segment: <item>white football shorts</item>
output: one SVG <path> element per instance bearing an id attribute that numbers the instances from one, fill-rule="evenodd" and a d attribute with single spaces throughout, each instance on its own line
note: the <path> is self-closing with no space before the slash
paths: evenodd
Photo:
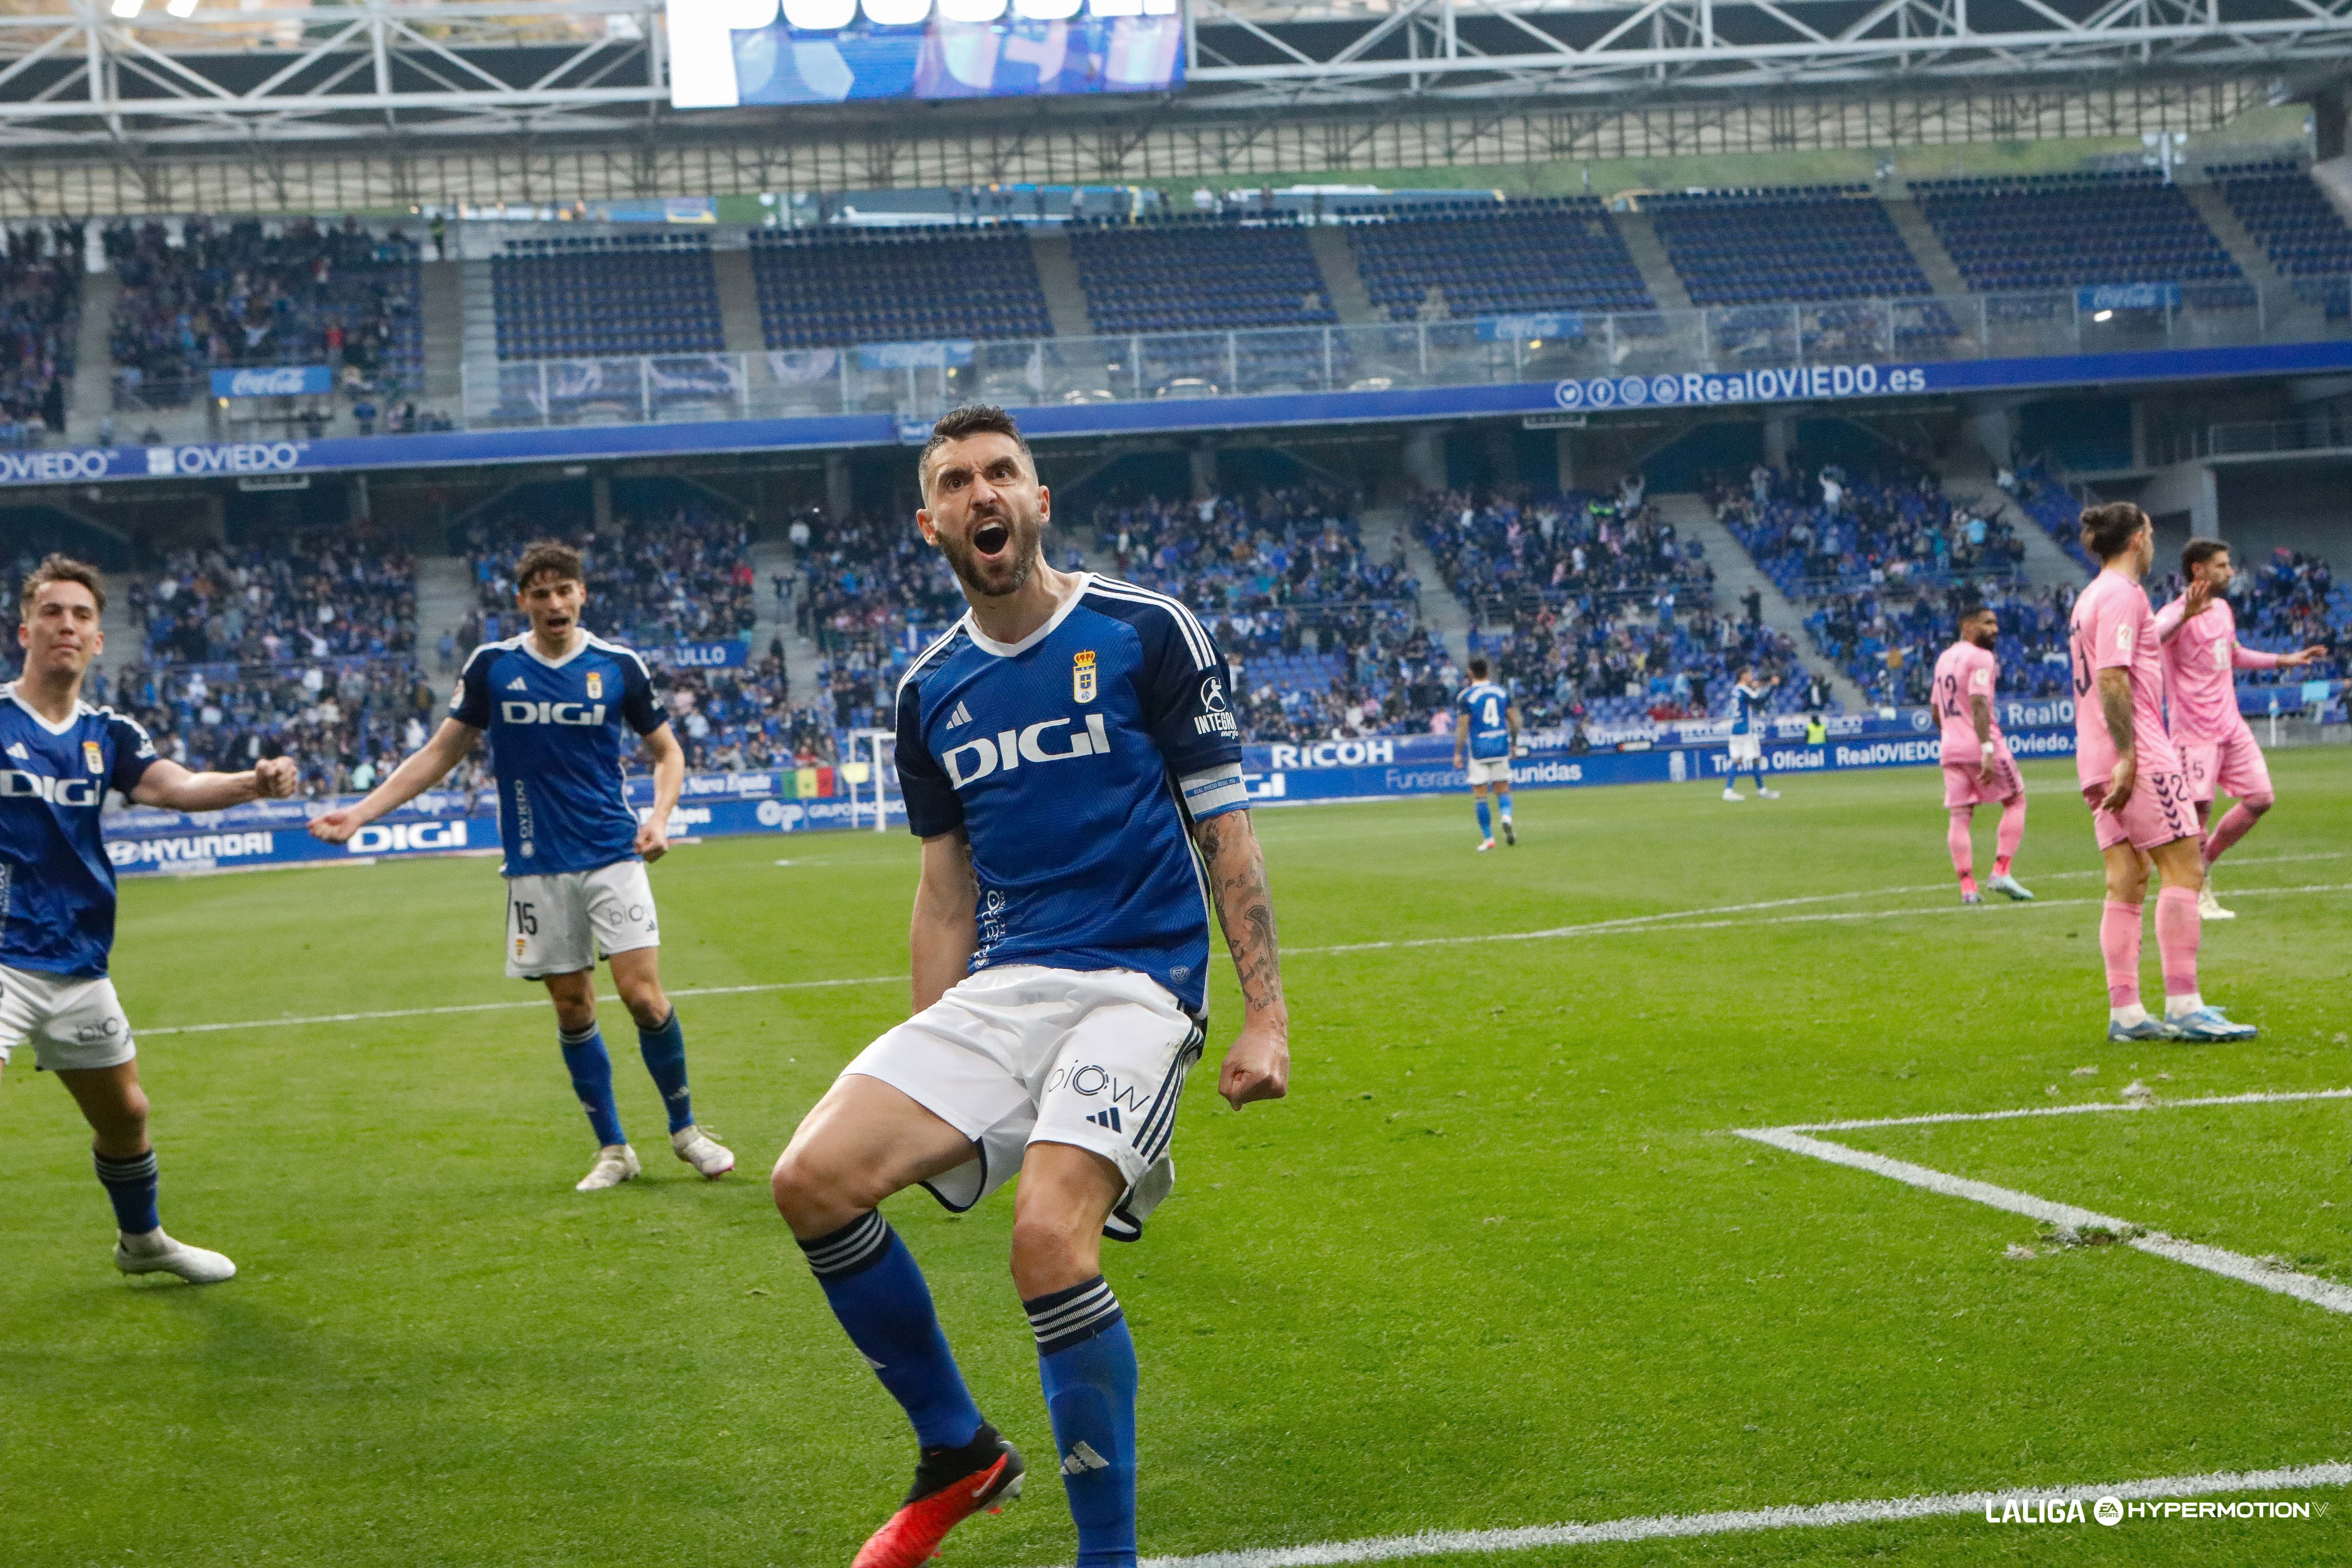
<path id="1" fill-rule="evenodd" d="M 1129 1185 L 1104 1228 L 1114 1239 L 1132 1239 L 1174 1184 L 1170 1145 L 1185 1076 L 1202 1053 L 1204 1029 L 1163 985 L 1129 970 L 1076 971 L 1035 965 L 1004 965 L 968 976 L 930 1006 L 875 1040 L 844 1069 L 895 1086 L 961 1132 L 974 1143 L 974 1158 L 923 1184 L 954 1213 L 968 1210 L 1018 1172 L 1029 1143 L 1039 1142 L 1075 1144 L 1112 1161 Z"/>
<path id="2" fill-rule="evenodd" d="M 1760 761 L 1760 736 L 1751 733 L 1745 735 L 1733 735 L 1728 738 L 1728 756 L 1733 763 Z"/>
<path id="3" fill-rule="evenodd" d="M 1469 759 L 1466 767 L 1466 782 L 1472 785 L 1493 784 L 1508 790 L 1511 783 L 1511 759 L 1507 756 L 1490 759 Z"/>
<path id="4" fill-rule="evenodd" d="M 592 969 L 601 956 L 659 945 L 656 911 L 645 863 L 632 858 L 591 870 L 517 877 L 507 879 L 506 973 L 509 978 L 536 979 Z"/>
<path id="5" fill-rule="evenodd" d="M 110 979 L 69 976 L 0 965 L 0 1064 L 7 1064 L 15 1048 L 29 1040 L 35 1044 L 37 1068 L 47 1070 L 111 1068 L 134 1059 L 136 1054 L 130 1025 Z"/>

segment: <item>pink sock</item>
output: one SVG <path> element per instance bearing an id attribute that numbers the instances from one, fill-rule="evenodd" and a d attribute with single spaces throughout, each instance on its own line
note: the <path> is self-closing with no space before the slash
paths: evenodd
<path id="1" fill-rule="evenodd" d="M 2126 904 L 2111 899 L 2105 901 L 2100 926 L 2100 944 L 2105 962 L 2111 1007 L 2126 1007 L 2139 1003 L 2139 967 L 2143 931 L 2141 904 Z"/>
<path id="2" fill-rule="evenodd" d="M 1950 811 L 1948 842 L 1953 864 L 1963 893 L 1974 891 L 1971 831 L 1972 807 L 1959 807 Z"/>
<path id="3" fill-rule="evenodd" d="M 2168 998 L 2198 993 L 2197 957 L 2201 931 L 2197 893 L 2189 889 L 2168 886 L 2159 890 L 2155 921 L 2166 993 Z"/>
<path id="4" fill-rule="evenodd" d="M 2253 802 L 2241 801 L 2235 804 L 2210 831 L 2205 850 L 2205 860 L 2210 866 L 2249 831 L 2272 803 L 2270 798 L 2261 798 Z"/>
<path id="5" fill-rule="evenodd" d="M 1995 872 L 1996 876 L 2008 876 L 2013 858 L 2021 841 L 2026 814 L 2026 799 L 2021 794 L 2004 805 L 1998 829 Z"/>

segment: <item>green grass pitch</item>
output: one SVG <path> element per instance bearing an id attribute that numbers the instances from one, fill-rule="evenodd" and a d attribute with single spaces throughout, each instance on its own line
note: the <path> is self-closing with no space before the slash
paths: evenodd
<path id="1" fill-rule="evenodd" d="M 2352 1459 L 2345 1316 L 2117 1247 L 2007 1257 L 2035 1223 L 1728 1136 L 1742 1126 L 2111 1100 L 2136 1077 L 2170 1097 L 2352 1085 L 2352 773 L 2341 751 L 2275 756 L 2281 805 L 2222 868 L 2237 921 L 2205 930 L 2205 994 L 2265 1030 L 2244 1048 L 2105 1044 L 2095 851 L 2067 764 L 2038 764 L 2020 874 L 2042 902 L 1958 910 L 1932 769 L 1783 780 L 1783 801 L 1726 805 L 1707 784 L 1522 794 L 1519 848 L 1478 856 L 1467 798 L 1262 812 L 1295 1026 L 1291 1098 L 1234 1115 L 1197 1073 L 1176 1141 L 1180 1184 L 1139 1246 L 1106 1249 L 1143 1359 L 1140 1506 L 1146 1555 L 1191 1554 L 1381 1535 L 2112 1480 Z M 843 1564 L 901 1495 L 913 1458 L 905 1423 L 835 1326 L 766 1197 L 765 1169 L 845 1059 L 902 1015 L 912 840 L 868 834 L 692 844 L 656 869 L 673 991 L 834 980 L 873 983 L 681 997 L 698 1108 L 742 1161 L 735 1177 L 706 1185 L 671 1158 L 622 1011 L 604 1015 L 645 1180 L 603 1195 L 572 1192 L 592 1152 L 543 1006 L 180 1035 L 175 1025 L 532 1000 L 500 976 L 494 862 L 465 859 L 140 882 L 126 888 L 116 975 L 142 1041 L 170 1227 L 238 1259 L 239 1279 L 205 1290 L 114 1274 L 108 1215 L 71 1103 L 19 1056 L 0 1090 L 0 1561 L 12 1568 Z M 2352 1280 L 2352 1104 L 2326 1102 L 1854 1132 L 1848 1142 Z M 2313 1520 L 2001 1528 L 1967 1518 L 1507 1553 L 1486 1563 L 2336 1563 L 2352 1557 L 2344 1496 L 2316 1490 Z M 919 1193 L 891 1203 L 982 1406 L 1032 1458 L 1030 1497 L 950 1539 L 950 1568 L 1051 1568 L 1073 1551 L 1025 1327 L 1005 1270 L 1010 1201 L 952 1218 Z M 1537 940 L 1324 950 L 1770 905 Z M 1210 1065 L 1240 1014 L 1221 957 Z"/>

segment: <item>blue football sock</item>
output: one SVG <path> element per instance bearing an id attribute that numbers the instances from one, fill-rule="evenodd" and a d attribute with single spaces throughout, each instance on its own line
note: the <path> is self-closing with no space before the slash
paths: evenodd
<path id="1" fill-rule="evenodd" d="M 800 1244 L 835 1316 L 887 1390 L 907 1411 L 922 1447 L 962 1447 L 971 1442 L 983 1423 L 939 1325 L 926 1279 L 905 1245 L 877 1211 L 869 1211 L 840 1230 Z"/>
<path id="2" fill-rule="evenodd" d="M 638 1029 L 638 1038 L 642 1058 L 664 1101 L 671 1133 L 694 1124 L 688 1079 L 682 1030 L 674 1007 L 664 1024 L 655 1030 Z"/>
<path id="3" fill-rule="evenodd" d="M 1512 798 L 1507 794 L 1499 797 L 1499 811 L 1502 820 L 1508 822 L 1513 820 Z"/>
<path id="4" fill-rule="evenodd" d="M 1492 837 L 1489 805 L 1486 799 L 1480 798 L 1475 801 L 1475 813 L 1483 837 Z"/>
<path id="5" fill-rule="evenodd" d="M 610 1059 L 599 1027 L 593 1024 L 578 1036 L 558 1031 L 562 1053 L 577 1096 L 601 1148 L 626 1143 L 614 1096 Z"/>
<path id="6" fill-rule="evenodd" d="M 1139 1363 L 1118 1300 L 1100 1275 L 1077 1286 L 1024 1302 L 1039 1344 L 1041 1378 L 1071 1512 L 1078 1531 L 1078 1568 L 1135 1568 L 1137 1556 L 1136 1504 L 1136 1405 Z"/>
<path id="7" fill-rule="evenodd" d="M 152 1149 L 137 1155 L 117 1160 L 93 1151 L 97 1178 L 105 1188 L 117 1215 L 118 1229 L 126 1234 L 142 1237 L 161 1227 L 157 1206 L 158 1166 Z"/>

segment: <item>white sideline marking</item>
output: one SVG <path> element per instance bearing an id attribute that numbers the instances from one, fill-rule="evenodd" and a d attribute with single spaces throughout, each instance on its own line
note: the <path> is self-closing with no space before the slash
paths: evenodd
<path id="1" fill-rule="evenodd" d="M 1730 927 L 1886 919 L 1965 912 L 1959 904 L 1874 911 L 1850 911 L 1778 917 L 1763 921 L 1696 920 L 1696 916 L 1738 914 L 1841 900 L 1949 890 L 1946 883 L 1926 886 L 1886 888 L 1669 911 L 1534 931 L 1286 948 L 1286 955 L 1340 954 L 1357 952 L 1548 940 L 1620 931 L 1637 935 L 1646 930 L 1696 931 Z M 140 1028 L 134 1034 L 158 1037 L 465 1014 L 535 1007 L 542 1004 L 537 999 Z M 705 996 L 899 983 L 905 974 L 677 989 L 671 995 Z M 2352 883 L 2231 890 L 2231 899 L 2276 894 L 2352 890 Z M 2246 858 L 2233 863 L 2246 865 L 2345 858 L 2339 853 Z M 2028 907 L 2062 908 L 2102 901 L 2042 900 Z M 2104 875 L 2103 871 L 2054 872 L 2042 880 Z M 618 998 L 600 997 L 599 1005 L 614 1005 Z"/>
<path id="2" fill-rule="evenodd" d="M 1812 1137 L 1789 1128 L 1736 1129 L 1737 1135 L 1792 1152 L 1861 1170 L 1943 1195 L 1957 1197 L 2074 1230 L 2098 1229 L 2112 1233 L 2134 1248 L 2342 1313 L 2352 1314 L 2352 1288 L 2264 1263 L 2221 1248 L 2180 1240 L 2113 1216 Z"/>
<path id="3" fill-rule="evenodd" d="M 370 1011 L 233 1022 L 137 1028 L 133 1035 L 150 1037 L 184 1035 L 436 1016 L 541 1007 L 547 1005 L 543 997 L 526 1000 Z M 724 986 L 683 988 L 668 991 L 668 995 L 690 997 L 904 983 L 905 974 Z M 599 996 L 598 1006 L 621 1005 L 617 996 Z"/>
<path id="4" fill-rule="evenodd" d="M 2091 1502 L 2106 1495 L 2126 1500 L 2157 1500 L 2231 1493 L 2293 1490 L 2352 1484 L 2352 1464 L 2326 1463 L 2255 1471 L 2217 1472 L 2087 1485 L 2038 1487 L 1679 1515 L 1659 1515 L 1604 1521 L 1493 1530 L 1439 1531 L 1285 1547 L 1143 1559 L 1142 1568 L 1312 1568 L 1434 1556 L 1699 1537 L 1793 1528 L 1813 1528 L 1981 1514 L 1989 1504 L 2032 1498 Z"/>
<path id="5" fill-rule="evenodd" d="M 1947 1112 L 1902 1117 L 1844 1120 L 1786 1125 L 1775 1131 L 1809 1132 L 1990 1121 L 2102 1112 L 2346 1099 L 2352 1098 L 2352 1087 L 2323 1090 L 2303 1091 L 2263 1091 L 2174 1100 L 2098 1101 L 1983 1112 Z"/>
<path id="6" fill-rule="evenodd" d="M 1860 892 L 1677 911 L 1522 931 L 1374 941 L 1362 942 L 1286 948 L 1285 955 L 1328 954 L 1562 939 L 1590 935 L 1666 933 L 1730 928 L 1752 928 L 1804 923 L 1846 922 L 1973 913 L 1982 919 L 1984 910 L 1955 903 L 1881 910 L 1852 910 L 1776 916 L 1759 920 L 1692 920 L 1688 916 L 1736 913 L 1840 898 L 1879 896 L 1874 892 Z M 2352 891 L 2352 882 L 2272 888 L 2231 889 L 2228 895 L 2232 900 L 2263 896 Z M 2019 907 L 2028 910 L 2075 908 L 2102 904 L 2105 899 L 2039 900 Z M 1885 893 L 1926 889 L 1883 889 Z"/>

